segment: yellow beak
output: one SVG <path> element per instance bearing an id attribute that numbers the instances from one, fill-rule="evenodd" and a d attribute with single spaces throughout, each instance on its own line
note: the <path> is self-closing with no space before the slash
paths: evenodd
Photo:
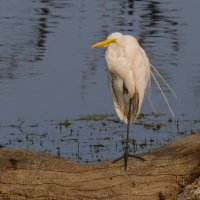
<path id="1" fill-rule="evenodd" d="M 111 43 L 116 41 L 116 39 L 108 39 L 104 40 L 100 42 L 94 44 L 90 47 L 94 48 L 106 46 Z"/>

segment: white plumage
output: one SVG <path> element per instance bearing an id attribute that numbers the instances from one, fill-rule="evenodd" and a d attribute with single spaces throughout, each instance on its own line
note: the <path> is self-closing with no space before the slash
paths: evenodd
<path id="1" fill-rule="evenodd" d="M 134 122 L 138 115 L 141 107 L 144 96 L 145 90 L 149 82 L 150 78 L 150 64 L 147 56 L 143 49 L 140 46 L 135 38 L 131 36 L 127 35 L 123 35 L 120 33 L 114 33 L 110 35 L 109 34 L 108 39 L 114 39 L 115 42 L 112 42 L 107 45 L 107 50 L 105 55 L 108 67 L 109 73 L 109 79 L 112 96 L 115 109 L 120 119 L 126 123 L 130 122 Z M 128 120 L 129 104 L 132 98 L 131 105 L 130 121 Z"/>

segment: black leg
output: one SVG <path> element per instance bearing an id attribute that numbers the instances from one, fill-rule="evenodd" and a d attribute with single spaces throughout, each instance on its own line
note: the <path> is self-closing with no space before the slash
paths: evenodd
<path id="1" fill-rule="evenodd" d="M 129 104 L 129 108 L 127 118 L 127 131 L 126 144 L 124 156 L 125 161 L 124 159 L 125 163 L 125 170 L 127 169 L 128 163 L 129 149 L 129 133 L 130 125 L 131 111 L 132 105 L 131 107 L 132 103 L 132 99 L 131 97 Z"/>
<path id="2" fill-rule="evenodd" d="M 130 125 L 131 111 L 132 103 L 132 99 L 131 97 L 129 105 L 129 109 L 127 117 L 127 130 L 126 145 L 124 155 L 117 159 L 112 162 L 114 163 L 118 161 L 123 158 L 124 158 L 124 163 L 125 171 L 127 170 L 128 162 L 128 157 L 134 157 L 139 159 L 143 161 L 145 161 L 145 159 L 141 157 L 134 155 L 129 154 L 129 133 Z"/>

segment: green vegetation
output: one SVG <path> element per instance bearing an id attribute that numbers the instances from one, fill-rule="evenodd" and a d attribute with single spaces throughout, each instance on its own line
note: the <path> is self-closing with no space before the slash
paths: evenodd
<path id="1" fill-rule="evenodd" d="M 142 119 L 146 117 L 151 116 L 156 118 L 164 115 L 165 114 L 159 113 L 153 113 L 155 112 L 147 114 L 143 113 L 139 113 L 138 117 L 136 118 L 138 119 Z"/>
<path id="2" fill-rule="evenodd" d="M 77 119 L 75 120 L 78 121 L 82 120 L 85 121 L 101 121 L 107 119 L 107 115 L 90 115 L 88 116 L 84 116 Z"/>
<path id="3" fill-rule="evenodd" d="M 142 126 L 147 129 L 151 129 L 155 131 L 156 130 L 158 130 L 163 127 L 163 124 L 161 123 L 156 123 L 158 124 L 152 123 L 141 122 L 137 122 L 134 124 Z"/>

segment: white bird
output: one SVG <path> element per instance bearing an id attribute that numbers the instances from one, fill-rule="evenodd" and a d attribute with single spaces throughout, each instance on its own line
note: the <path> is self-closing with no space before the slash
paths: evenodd
<path id="1" fill-rule="evenodd" d="M 117 114 L 120 119 L 127 124 L 127 131 L 126 144 L 125 151 L 123 156 L 116 160 L 117 161 L 122 158 L 124 158 L 125 166 L 125 170 L 127 169 L 128 161 L 129 156 L 138 158 L 142 160 L 146 160 L 138 156 L 129 154 L 129 130 L 130 124 L 134 122 L 137 118 L 142 104 L 145 93 L 147 87 L 150 82 L 151 72 L 152 74 L 150 67 L 156 68 L 151 65 L 147 56 L 145 52 L 134 37 L 129 35 L 124 35 L 120 33 L 116 32 L 109 35 L 106 40 L 97 43 L 92 45 L 91 48 L 103 47 L 107 47 L 105 55 L 106 60 L 108 68 L 109 76 L 109 82 L 114 105 Z M 162 76 L 156 70 L 157 76 Z M 161 93 L 165 96 L 162 92 L 161 87 Z M 170 90 L 172 90 L 170 86 Z"/>

